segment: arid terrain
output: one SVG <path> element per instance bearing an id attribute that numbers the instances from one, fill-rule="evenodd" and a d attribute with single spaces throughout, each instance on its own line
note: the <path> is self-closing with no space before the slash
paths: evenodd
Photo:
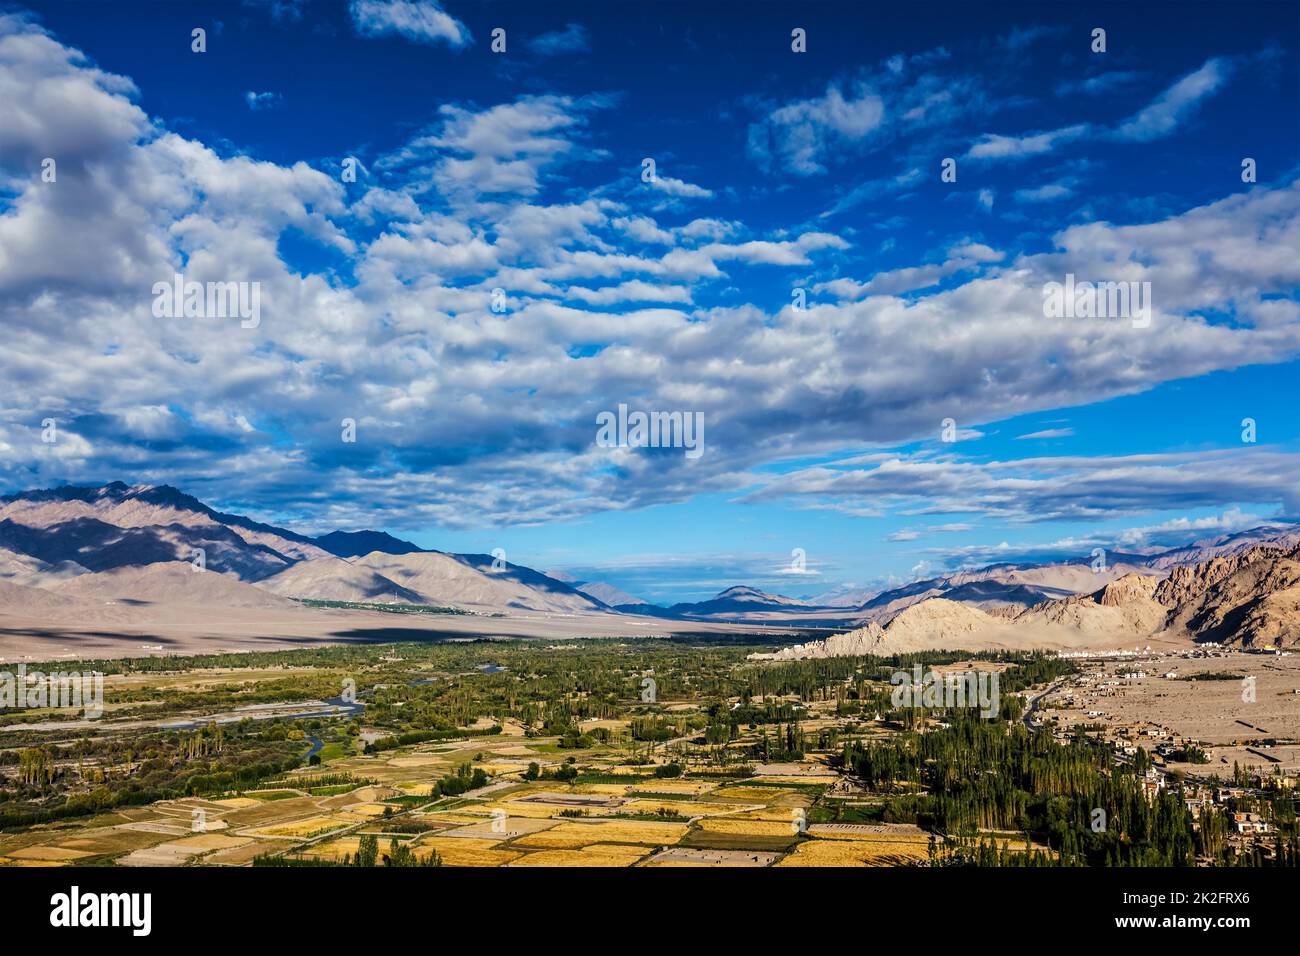
<path id="1" fill-rule="evenodd" d="M 819 639 L 782 652 L 779 659 L 943 649 L 1102 650 L 1151 646 L 1170 650 L 1204 641 L 1254 649 L 1294 645 L 1300 622 L 1300 547 L 1291 528 L 1270 526 L 1144 556 L 1120 555 L 1109 561 L 990 566 L 820 605 L 737 586 L 695 605 L 606 604 L 628 596 L 602 582 L 575 583 L 492 556 L 431 551 L 379 532 L 335 532 L 315 538 L 215 510 L 171 487 L 113 485 L 25 492 L 0 499 L 0 659 L 104 658 L 138 654 L 185 654 L 328 644 L 497 637 L 548 639 L 683 634 L 804 633 Z"/>
<path id="2" fill-rule="evenodd" d="M 1209 764 L 1183 766 L 1188 773 L 1203 775 L 1222 771 L 1234 763 L 1274 766 L 1291 775 L 1300 772 L 1300 654 L 1220 653 L 1202 658 L 1154 651 L 1118 660 L 1101 658 L 1089 663 L 1080 682 L 1071 682 L 1045 696 L 1039 703 L 1046 717 L 1063 728 L 1101 724 L 1124 729 L 1132 739 L 1143 740 L 1142 730 L 1159 732 L 1159 739 L 1189 738 L 1197 740 L 1210 758 Z"/>

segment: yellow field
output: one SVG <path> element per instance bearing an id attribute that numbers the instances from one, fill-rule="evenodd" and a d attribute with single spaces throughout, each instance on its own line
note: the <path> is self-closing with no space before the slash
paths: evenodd
<path id="1" fill-rule="evenodd" d="M 725 787 L 714 791 L 712 795 L 720 798 L 748 803 L 768 804 L 775 796 L 791 793 L 788 791 L 765 787 L 755 787 L 740 785 Z"/>
<path id="2" fill-rule="evenodd" d="M 641 793 L 645 792 L 658 793 L 671 793 L 698 794 L 710 791 L 717 787 L 717 783 L 713 781 L 684 779 L 664 779 L 639 785 L 632 788 L 632 793 Z"/>
<path id="3" fill-rule="evenodd" d="M 482 815 L 489 815 L 493 809 L 501 809 L 511 816 L 526 817 L 538 819 L 548 819 L 558 814 L 563 807 L 551 804 L 533 804 L 516 801 L 508 801 L 488 804 L 484 804 L 481 811 Z M 468 808 L 461 808 L 466 812 L 477 812 Z"/>
<path id="4" fill-rule="evenodd" d="M 865 835 L 850 833 L 838 833 L 819 829 L 811 834 L 819 840 L 843 840 L 872 843 L 910 843 L 919 844 L 924 847 L 928 846 L 929 833 L 894 833 L 875 835 Z"/>
<path id="5" fill-rule="evenodd" d="M 515 866 L 564 867 L 624 867 L 632 865 L 650 852 L 644 848 L 621 845 L 592 844 L 581 849 L 563 850 L 546 850 L 528 854 L 511 864 Z"/>
<path id="6" fill-rule="evenodd" d="M 448 811 L 435 811 L 417 815 L 417 818 L 427 820 L 431 822 L 453 824 L 469 824 L 480 823 L 489 812 L 486 806 L 482 809 L 476 808 L 465 808 Z M 518 816 L 522 814 L 511 814 Z"/>
<path id="7" fill-rule="evenodd" d="M 795 799 L 781 806 L 774 806 L 748 812 L 738 815 L 738 819 L 783 823 L 788 825 L 795 819 L 794 810 L 811 806 L 806 802 Z"/>
<path id="8" fill-rule="evenodd" d="M 25 867 L 55 867 L 64 866 L 65 862 L 49 860 L 14 859 L 9 857 L 0 857 L 0 865 L 4 866 Z"/>
<path id="9" fill-rule="evenodd" d="M 347 854 L 354 854 L 359 850 L 360 837 L 349 836 L 319 844 L 305 851 L 303 855 L 309 857 L 331 860 L 336 860 Z"/>
<path id="10" fill-rule="evenodd" d="M 718 833 L 763 836 L 792 836 L 796 831 L 788 813 L 784 821 L 746 818 L 742 819 L 716 818 L 702 820 L 699 825 L 703 831 Z"/>
<path id="11" fill-rule="evenodd" d="M 481 767 L 487 773 L 494 776 L 520 772 L 526 770 L 529 762 L 515 760 L 511 761 L 505 760 L 476 763 L 476 766 Z"/>
<path id="12" fill-rule="evenodd" d="M 297 822 L 268 827 L 253 832 L 255 835 L 278 836 L 304 838 L 309 838 L 336 829 L 341 829 L 355 822 L 342 820 L 331 817 L 318 816 Z"/>
<path id="13" fill-rule="evenodd" d="M 655 813 L 663 809 L 674 811 L 684 817 L 711 816 L 740 812 L 752 808 L 752 806 L 718 803 L 708 803 L 680 800 L 635 799 L 623 805 L 619 810 L 630 813 Z"/>
<path id="14" fill-rule="evenodd" d="M 512 845 L 544 848 L 575 849 L 603 842 L 657 845 L 676 843 L 688 830 L 687 824 L 633 821 L 629 820 L 601 820 L 588 823 L 567 822 L 559 824 L 555 827 L 519 838 Z"/>
<path id="15" fill-rule="evenodd" d="M 216 834 L 204 833 L 165 844 L 170 847 L 190 849 L 199 852 L 211 850 L 223 850 L 242 846 L 251 840 L 246 837 L 235 837 Z"/>
<path id="16" fill-rule="evenodd" d="M 88 852 L 51 846 L 34 846 L 10 852 L 9 856 L 14 859 L 22 861 L 59 862 L 71 861 L 93 855 Z"/>
<path id="17" fill-rule="evenodd" d="M 427 853 L 430 848 L 436 849 L 444 865 L 466 867 L 497 867 L 521 857 L 520 852 L 503 849 L 495 849 L 496 841 L 462 838 L 431 837 L 421 839 L 413 848 L 417 854 Z"/>
<path id="18" fill-rule="evenodd" d="M 406 794 L 417 796 L 431 796 L 433 784 L 427 782 L 423 783 L 411 781 L 404 781 L 395 785 Z"/>
<path id="19" fill-rule="evenodd" d="M 775 866 L 814 867 L 889 866 L 905 865 L 909 860 L 927 859 L 927 847 L 910 842 L 847 840 L 812 840 L 801 843 L 792 854 L 778 862 Z"/>

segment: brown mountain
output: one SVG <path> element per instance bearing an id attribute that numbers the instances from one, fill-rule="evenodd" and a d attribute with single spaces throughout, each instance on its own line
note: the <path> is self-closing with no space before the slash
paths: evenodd
<path id="1" fill-rule="evenodd" d="M 1197 639 L 1253 647 L 1268 645 L 1292 646 L 1300 642 L 1300 547 L 1286 550 L 1266 544 L 1196 565 L 1175 568 L 1156 590 L 1156 599 L 1171 609 L 1170 624 L 1191 634 Z"/>
<path id="2" fill-rule="evenodd" d="M 1008 647 L 1053 649 L 1114 648 L 1149 641 L 1168 643 L 1214 642 L 1251 648 L 1292 647 L 1300 643 L 1300 547 L 1287 549 L 1271 544 L 1240 550 L 1191 565 L 1174 566 L 1166 578 L 1130 572 L 1089 593 L 1045 601 L 1017 612 L 1004 608 L 990 614 L 942 597 L 928 597 L 902 610 L 882 629 L 874 625 L 759 657 L 782 660 L 813 657 L 896 654 L 922 650 Z"/>
<path id="3" fill-rule="evenodd" d="M 300 562 L 257 582 L 258 587 L 287 597 L 332 601 L 385 603 L 426 604 L 436 603 L 426 596 L 397 584 L 374 570 L 331 555 L 326 557 Z"/>
<path id="4" fill-rule="evenodd" d="M 53 564 L 71 561 L 93 571 L 171 561 L 190 561 L 195 548 L 203 550 L 207 568 L 251 581 L 270 576 L 299 561 L 328 556 L 311 539 L 236 515 L 222 514 L 170 486 L 130 486 L 117 482 L 97 488 L 73 487 L 25 492 L 0 498 L 0 547 Z"/>
<path id="5" fill-rule="evenodd" d="M 1152 576 L 1129 573 L 1092 593 L 1042 603 L 1022 612 L 1013 619 L 1016 624 L 1030 627 L 1043 624 L 1062 626 L 1093 636 L 1147 636 L 1164 629 L 1168 611 L 1153 595 L 1162 582 Z"/>
<path id="6" fill-rule="evenodd" d="M 606 609 L 603 604 L 567 585 L 530 570 L 504 563 L 494 572 L 491 556 L 462 556 L 433 552 L 418 552 L 396 555 L 374 552 L 356 559 L 354 565 L 373 571 L 400 586 L 423 596 L 426 603 L 484 611 L 524 610 L 553 613 L 598 612 Z M 524 572 L 543 581 L 521 581 Z"/>
<path id="7" fill-rule="evenodd" d="M 202 550 L 206 569 L 219 579 L 256 585 L 272 606 L 283 597 L 362 602 L 450 605 L 488 612 L 516 609 L 549 613 L 610 612 L 600 600 L 534 570 L 494 560 L 491 555 L 451 555 L 425 550 L 380 531 L 334 532 L 315 539 L 240 516 L 220 512 L 172 487 L 113 483 L 99 487 L 68 487 L 19 493 L 0 498 L 0 582 L 54 588 L 66 579 L 84 576 L 91 579 L 67 591 L 71 597 L 107 598 L 126 581 L 136 581 L 137 592 L 124 597 L 139 604 L 194 603 L 202 592 L 190 586 L 201 579 L 173 578 L 169 573 L 130 575 L 128 570 L 164 567 L 191 561 L 196 548 Z M 217 606 L 256 606 L 256 599 L 245 592 L 209 584 L 209 596 Z M 17 602 L 21 592 L 0 593 L 0 611 L 8 599 Z"/>
<path id="8" fill-rule="evenodd" d="M 199 571 L 188 562 L 167 562 L 135 567 L 123 567 L 96 574 L 84 575 L 65 582 L 52 590 L 59 595 L 84 604 L 171 605 L 187 605 L 208 608 L 236 607 L 247 608 L 289 608 L 295 606 L 289 600 L 215 571 Z"/>

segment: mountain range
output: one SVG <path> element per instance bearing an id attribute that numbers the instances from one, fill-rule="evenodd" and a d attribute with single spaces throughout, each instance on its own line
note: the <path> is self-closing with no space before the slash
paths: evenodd
<path id="1" fill-rule="evenodd" d="M 331 601 L 435 605 L 494 612 L 507 609 L 560 612 L 609 610 L 603 602 L 547 575 L 483 555 L 459 555 L 424 549 L 380 531 L 334 532 L 315 538 L 218 511 L 170 486 L 128 485 L 117 481 L 98 488 L 70 487 L 18 493 L 0 498 L 0 579 L 17 585 L 76 590 L 70 579 L 106 573 L 119 578 L 121 569 L 195 560 L 200 552 L 204 569 L 282 597 Z"/>
<path id="2" fill-rule="evenodd" d="M 608 584 L 578 580 L 562 571 L 542 572 L 483 554 L 456 554 L 423 548 L 381 531 L 336 531 L 313 537 L 216 510 L 173 487 L 112 483 L 99 487 L 67 487 L 21 492 L 0 498 L 0 631 L 10 616 L 72 622 L 87 619 L 109 624 L 150 620 L 141 609 L 168 606 L 255 609 L 285 613 L 304 600 L 341 605 L 431 606 L 490 616 L 575 616 L 625 619 L 629 631 L 654 627 L 645 621 L 841 630 L 826 646 L 807 645 L 806 657 L 833 654 L 837 647 L 910 649 L 919 643 L 1025 644 L 1040 639 L 1059 646 L 1147 637 L 1232 642 L 1258 646 L 1294 644 L 1300 603 L 1300 526 L 1270 524 L 1149 554 L 1111 552 L 1103 569 L 1087 558 L 966 569 L 890 588 L 802 601 L 738 584 L 707 600 L 659 607 Z"/>
<path id="3" fill-rule="evenodd" d="M 1209 559 L 1194 561 L 1186 548 L 1186 562 L 1172 565 L 1167 574 L 1129 571 L 1091 592 L 1040 601 L 1024 608 L 1007 603 L 990 611 L 945 597 L 930 597 L 907 606 L 882 625 L 874 619 L 851 631 L 756 657 L 778 660 L 905 653 L 936 648 L 964 649 L 1017 648 L 1049 646 L 1061 649 L 1214 643 L 1258 650 L 1279 650 L 1300 645 L 1300 548 L 1288 534 L 1264 540 L 1243 535 L 1227 549 L 1222 541 L 1208 544 Z"/>

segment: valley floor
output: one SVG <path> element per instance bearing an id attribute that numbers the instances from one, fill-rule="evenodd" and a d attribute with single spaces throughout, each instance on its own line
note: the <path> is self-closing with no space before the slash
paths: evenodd
<path id="1" fill-rule="evenodd" d="M 106 716 L 89 724 L 70 712 L 11 715 L 0 728 L 0 809 L 0 866 L 243 866 L 255 863 L 353 865 L 369 851 L 456 866 L 893 866 L 930 864 L 953 849 L 935 813 L 915 801 L 926 793 L 888 757 L 944 736 L 953 715 L 889 712 L 889 671 L 904 662 L 838 660 L 755 666 L 745 660 L 754 647 L 714 648 L 664 641 L 592 641 L 546 648 L 535 644 L 390 645 L 249 655 L 198 662 L 118 661 L 106 679 Z M 938 655 L 931 665 L 944 672 L 985 671 L 1021 679 L 1027 711 L 983 724 L 1007 733 L 1048 730 L 1061 742 L 1087 731 L 1106 746 L 1098 779 L 1126 771 L 1130 742 L 1153 754 L 1152 795 L 1182 787 L 1212 811 L 1281 806 L 1263 789 L 1271 777 L 1295 781 L 1300 753 L 1300 657 L 1184 652 L 1061 662 L 1042 657 Z M 1043 833 L 984 825 L 964 834 L 964 846 L 987 840 L 1004 854 L 1054 857 Z M 858 760 L 870 751 L 873 767 L 891 767 L 892 782 L 868 784 Z M 1181 763 L 1173 751 L 1193 743 L 1207 749 L 1210 764 Z M 59 799 L 103 806 L 99 813 L 58 813 Z M 361 689 L 357 703 L 325 694 L 341 682 Z M 1257 676 L 1256 701 L 1241 703 L 1241 675 Z M 421 731 L 443 712 L 459 714 L 458 726 Z M 1233 853 L 1255 852 L 1249 837 L 1224 835 Z M 129 800 L 142 787 L 177 791 L 160 799 Z M 1294 809 L 1279 813 L 1273 826 L 1295 828 Z M 1227 675 L 1218 680 L 1179 679 L 1204 674 Z"/>

